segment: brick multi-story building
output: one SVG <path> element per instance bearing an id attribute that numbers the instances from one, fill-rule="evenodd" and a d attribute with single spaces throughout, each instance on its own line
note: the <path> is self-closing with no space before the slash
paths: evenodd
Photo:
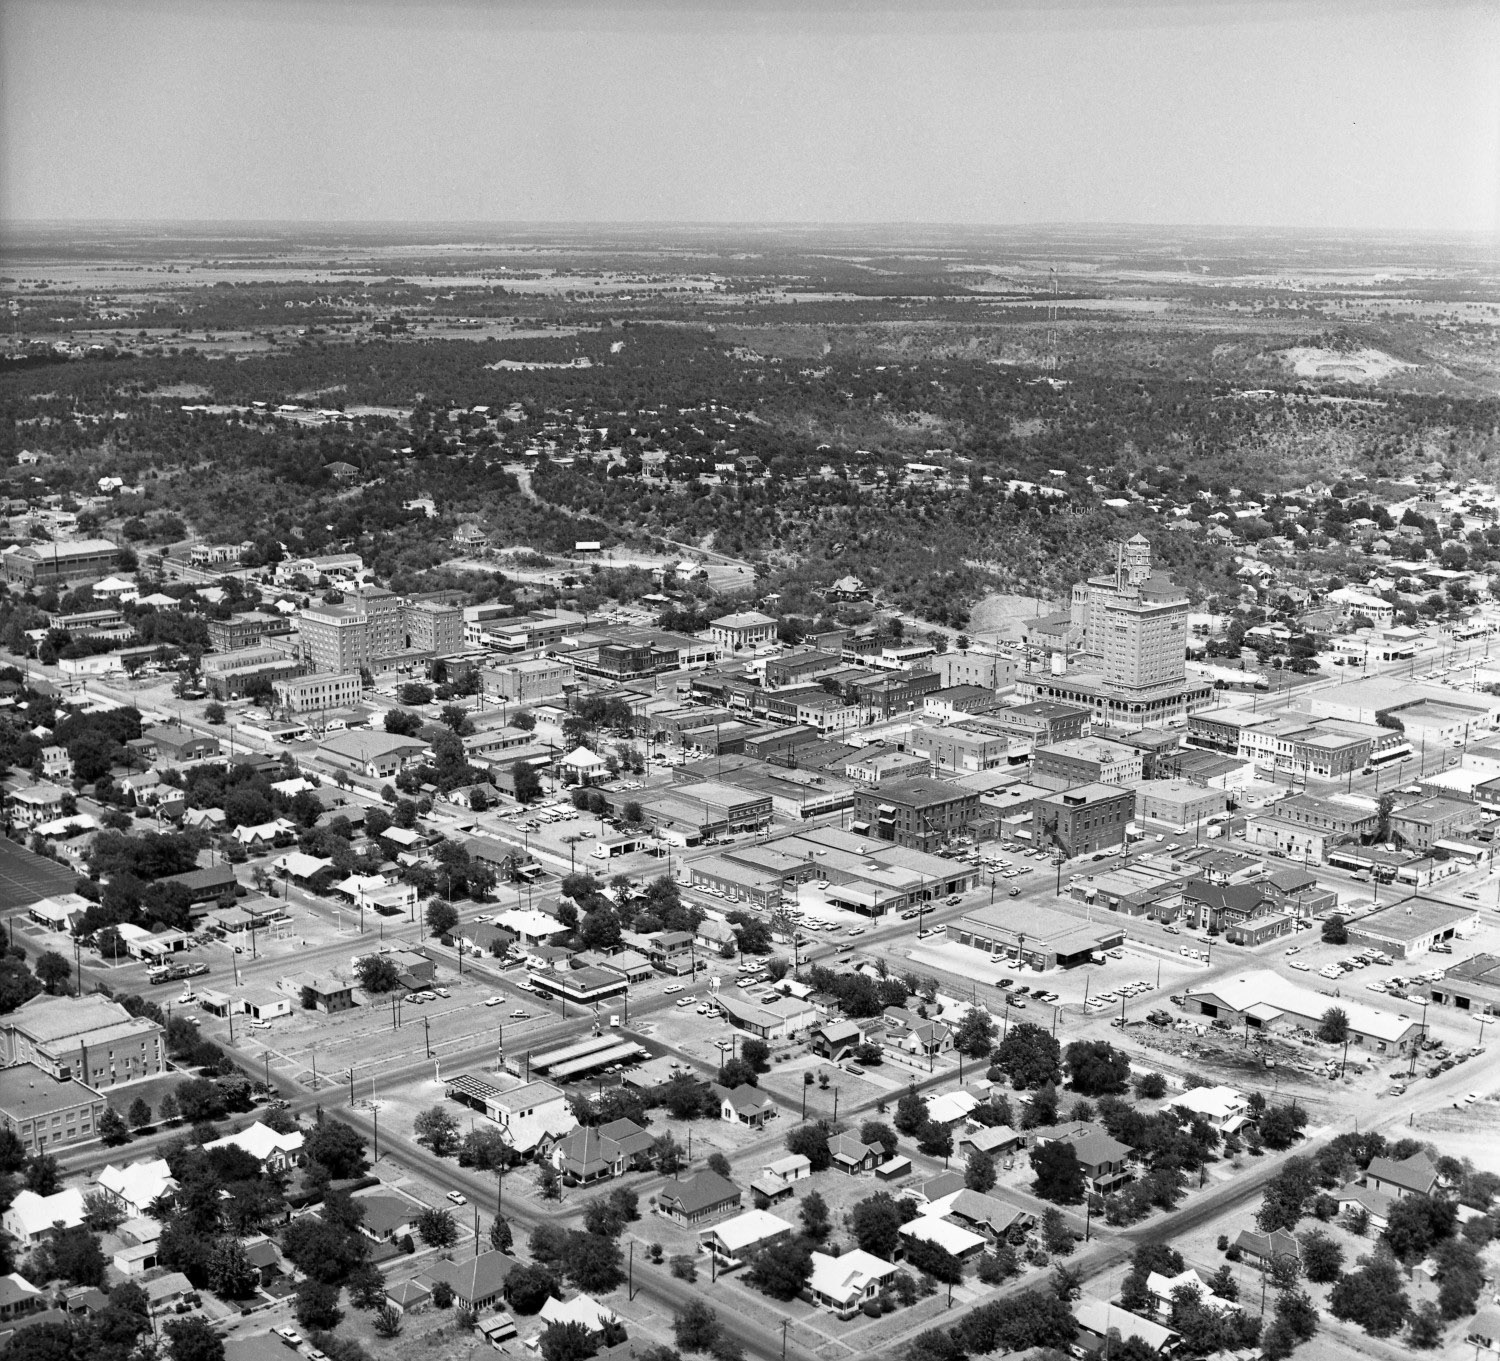
<path id="1" fill-rule="evenodd" d="M 1016 663 L 1012 656 L 969 651 L 956 650 L 938 654 L 927 663 L 938 677 L 943 688 L 965 685 L 980 686 L 992 692 L 1010 688 L 1015 683 Z"/>
<path id="2" fill-rule="evenodd" d="M 313 713 L 325 710 L 350 707 L 358 702 L 362 689 L 362 679 L 358 672 L 331 673 L 317 672 L 306 676 L 279 680 L 273 683 L 278 702 L 292 713 Z"/>
<path id="3" fill-rule="evenodd" d="M 924 777 L 919 777 L 871 789 L 859 788 L 854 793 L 853 829 L 908 848 L 930 853 L 970 826 L 979 815 L 979 794 L 957 785 Z"/>
<path id="4" fill-rule="evenodd" d="M 559 697 L 575 684 L 574 667 L 566 661 L 550 658 L 534 658 L 483 670 L 481 674 L 483 692 L 486 698 L 519 703 L 527 703 Z"/>
<path id="5" fill-rule="evenodd" d="M 1037 748 L 1033 753 L 1032 782 L 1052 789 L 1064 789 L 1091 783 L 1118 785 L 1137 782 L 1143 778 L 1143 754 L 1137 749 L 1103 739 L 1090 737 L 1075 739 Z"/>
<path id="6" fill-rule="evenodd" d="M 233 615 L 227 619 L 208 619 L 207 627 L 210 646 L 216 652 L 224 653 L 258 645 L 268 636 L 290 633 L 290 622 L 282 616 L 247 612 Z"/>
<path id="7" fill-rule="evenodd" d="M 203 658 L 203 676 L 210 691 L 218 700 L 237 698 L 246 693 L 247 688 L 262 678 L 273 684 L 278 680 L 302 675 L 308 667 L 302 660 L 274 648 L 259 647 L 238 650 L 223 654 L 210 654 Z"/>
<path id="8" fill-rule="evenodd" d="M 102 1092 L 73 1079 L 59 1081 L 35 1065 L 21 1064 L 0 1071 L 0 1126 L 16 1135 L 25 1151 L 33 1153 L 49 1151 L 57 1145 L 93 1140 L 98 1137 L 98 1124 L 107 1104 Z"/>
<path id="9" fill-rule="evenodd" d="M 1390 823 L 1392 834 L 1411 847 L 1425 850 L 1446 839 L 1462 839 L 1478 830 L 1481 823 L 1481 810 L 1476 803 L 1442 798 L 1428 798 L 1399 808 L 1392 813 Z"/>
<path id="10" fill-rule="evenodd" d="M 430 653 L 437 658 L 455 655 L 463 650 L 464 619 L 462 608 L 429 600 L 406 604 L 402 610 L 406 650 Z"/>
<path id="11" fill-rule="evenodd" d="M 0 1020 L 0 1054 L 7 1065 L 32 1063 L 56 1081 L 79 1080 L 99 1089 L 138 1081 L 159 1075 L 166 1067 L 164 1028 L 148 1018 L 132 1016 L 124 1007 L 99 996 L 77 998 L 44 996 L 34 998 Z"/>
<path id="12" fill-rule="evenodd" d="M 368 620 L 351 602 L 335 604 L 321 604 L 302 610 L 299 615 L 299 632 L 304 654 L 316 672 L 355 673 L 368 666 L 371 658 Z"/>
<path id="13" fill-rule="evenodd" d="M 1038 747 L 1081 737 L 1087 732 L 1091 715 L 1089 709 L 1044 699 L 1021 705 L 994 710 L 985 716 L 987 722 L 994 724 L 999 730 L 1029 739 Z"/>
<path id="14" fill-rule="evenodd" d="M 914 725 L 907 740 L 907 750 L 927 758 L 933 770 L 965 774 L 998 768 L 1006 764 L 1010 738 L 960 722 L 951 726 L 923 724 Z"/>
<path id="15" fill-rule="evenodd" d="M 875 718 L 887 718 L 898 713 L 910 712 L 921 707 L 924 696 L 940 688 L 939 676 L 926 672 L 909 672 L 873 678 L 857 682 L 853 686 L 855 702 L 866 710 Z"/>
<path id="16" fill-rule="evenodd" d="M 1103 784 L 1089 784 L 1035 800 L 1032 807 L 1032 843 L 1038 847 L 1059 846 L 1070 858 L 1124 844 L 1127 824 L 1133 816 L 1135 797 L 1132 789 Z"/>

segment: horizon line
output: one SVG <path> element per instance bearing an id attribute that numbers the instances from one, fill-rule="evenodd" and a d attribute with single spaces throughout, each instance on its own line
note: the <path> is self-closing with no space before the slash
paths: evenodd
<path id="1" fill-rule="evenodd" d="M 14 217 L 0 215 L 0 229 L 168 227 L 214 228 L 237 227 L 267 228 L 400 229 L 431 231 L 454 228 L 585 230 L 747 230 L 770 231 L 799 230 L 832 231 L 867 230 L 973 231 L 1026 230 L 1293 233 L 1360 236 L 1383 235 L 1467 237 L 1500 241 L 1500 222 L 1493 227 L 1352 226 L 1233 223 L 1060 220 L 1038 221 L 936 221 L 909 219 L 839 221 L 788 219 L 599 219 L 458 218 L 444 219 L 398 218 L 164 218 L 148 217 L 82 218 Z"/>

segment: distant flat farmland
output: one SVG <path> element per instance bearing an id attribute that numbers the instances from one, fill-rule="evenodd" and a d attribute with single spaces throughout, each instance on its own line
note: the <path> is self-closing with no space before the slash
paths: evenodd
<path id="1" fill-rule="evenodd" d="M 54 894 L 71 891 L 78 877 L 76 873 L 49 859 L 37 855 L 5 837 L 0 837 L 0 911 L 6 911 L 29 904 Z"/>

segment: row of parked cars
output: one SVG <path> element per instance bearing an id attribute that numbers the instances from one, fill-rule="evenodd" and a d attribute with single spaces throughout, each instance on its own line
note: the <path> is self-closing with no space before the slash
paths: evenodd
<path id="1" fill-rule="evenodd" d="M 995 986 L 1006 992 L 1008 1005 L 1024 1010 L 1028 999 L 1047 1004 L 1055 1004 L 1060 1000 L 1059 995 L 1039 987 L 1033 988 L 1024 984 L 1017 984 L 1013 978 L 1006 976 L 997 980 Z"/>

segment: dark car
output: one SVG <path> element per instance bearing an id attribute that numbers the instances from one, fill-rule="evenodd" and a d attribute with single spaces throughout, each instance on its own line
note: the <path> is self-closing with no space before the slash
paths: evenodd
<path id="1" fill-rule="evenodd" d="M 994 986 L 1001 989 L 1005 989 L 1013 987 L 1015 980 L 1007 976 L 999 979 L 995 982 Z"/>

